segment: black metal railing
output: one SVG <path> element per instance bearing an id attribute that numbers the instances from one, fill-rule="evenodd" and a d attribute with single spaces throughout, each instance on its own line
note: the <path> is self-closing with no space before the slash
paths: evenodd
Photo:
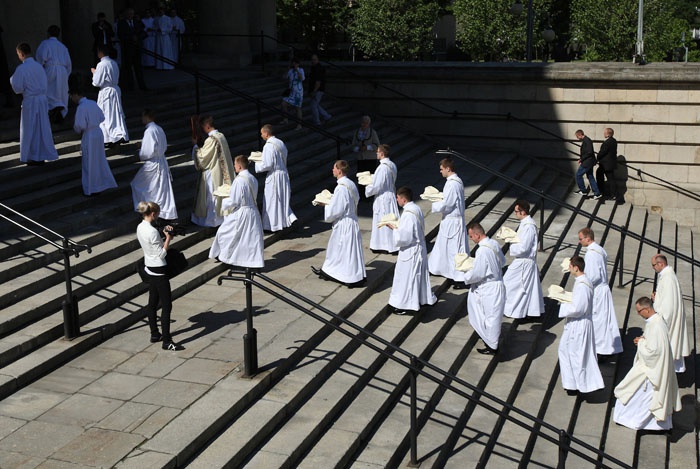
<path id="1" fill-rule="evenodd" d="M 201 94 L 200 81 L 203 81 L 235 96 L 256 106 L 257 114 L 258 128 L 261 128 L 263 124 L 262 117 L 262 110 L 264 109 L 286 119 L 294 121 L 299 125 L 336 142 L 336 155 L 339 160 L 341 156 L 341 146 L 349 144 L 349 140 L 330 132 L 322 127 L 300 119 L 294 114 L 288 113 L 273 105 L 267 103 L 263 100 L 237 89 L 203 73 L 191 67 L 184 66 L 179 63 L 161 55 L 146 49 L 141 48 L 141 53 L 151 56 L 157 60 L 168 64 L 182 71 L 191 75 L 195 81 L 195 107 L 197 115 L 201 113 Z M 262 140 L 258 138 L 259 149 L 262 149 Z"/>
<path id="2" fill-rule="evenodd" d="M 410 373 L 410 460 L 409 465 L 414 467 L 418 466 L 417 445 L 417 388 L 416 379 L 419 375 L 487 410 L 537 435 L 559 447 L 559 458 L 558 467 L 564 468 L 567 455 L 571 453 L 593 464 L 600 464 L 606 468 L 605 461 L 624 468 L 633 467 L 575 437 L 568 432 L 524 411 L 415 355 L 331 311 L 267 276 L 252 269 L 230 270 L 228 275 L 220 276 L 216 282 L 220 285 L 226 280 L 242 282 L 246 289 L 246 320 L 247 328 L 244 341 L 245 376 L 252 377 L 258 372 L 256 338 L 256 331 L 253 326 L 252 286 L 254 286 L 365 346 L 407 369 Z M 254 280 L 256 276 L 266 283 Z M 383 348 L 368 340 L 378 342 Z M 344 329 L 343 325 L 353 330 Z M 332 318 L 323 317 L 320 313 Z"/>
<path id="3" fill-rule="evenodd" d="M 77 243 L 30 218 L 4 204 L 0 203 L 0 207 L 7 213 L 0 213 L 0 218 L 16 226 L 35 237 L 44 241 L 59 250 L 64 255 L 64 263 L 65 283 L 66 291 L 65 298 L 62 303 L 64 322 L 64 337 L 68 340 L 72 340 L 80 335 L 79 313 L 78 306 L 78 298 L 73 294 L 72 287 L 72 278 L 70 264 L 70 257 L 74 256 L 78 259 L 80 251 L 86 251 L 91 254 L 91 249 L 88 245 Z M 36 230 L 37 228 L 59 239 L 58 242 L 50 239 Z M 10 217 L 12 216 L 19 218 L 19 221 Z"/>

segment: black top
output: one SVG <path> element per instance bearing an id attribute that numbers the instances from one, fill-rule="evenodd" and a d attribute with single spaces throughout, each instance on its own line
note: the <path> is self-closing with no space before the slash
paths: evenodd
<path id="1" fill-rule="evenodd" d="M 325 91 L 326 73 L 325 66 L 324 68 L 320 62 L 316 64 L 311 66 L 310 73 L 309 85 L 308 92 L 310 93 L 314 91 L 316 82 L 320 82 L 319 91 Z"/>
<path id="2" fill-rule="evenodd" d="M 594 153 L 593 144 L 591 140 L 588 136 L 584 136 L 581 142 L 580 153 L 580 162 L 581 166 L 587 169 L 591 168 L 595 165 L 596 161 Z"/>
<path id="3" fill-rule="evenodd" d="M 605 171 L 613 171 L 617 163 L 617 142 L 615 138 L 611 136 L 604 141 L 601 145 L 598 154 L 598 163 L 602 166 Z"/>

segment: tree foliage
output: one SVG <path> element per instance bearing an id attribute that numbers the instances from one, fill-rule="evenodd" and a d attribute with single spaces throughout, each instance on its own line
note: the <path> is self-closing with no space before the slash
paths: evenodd
<path id="1" fill-rule="evenodd" d="M 277 0 L 277 16 L 282 36 L 295 41 L 301 41 L 311 50 L 319 50 L 334 44 L 336 33 L 344 31 L 352 12 L 348 6 L 348 0 Z"/>
<path id="2" fill-rule="evenodd" d="M 434 34 L 433 28 L 438 18 L 441 2 L 434 0 L 357 0 L 352 3 L 357 4 L 353 10 L 352 21 L 349 28 L 354 44 L 367 56 L 373 59 L 386 60 L 406 60 L 421 59 L 432 51 Z"/>
<path id="3" fill-rule="evenodd" d="M 638 0 L 617 0 L 613 2 L 606 0 L 572 0 L 571 8 L 573 28 L 572 35 L 575 40 L 584 45 L 586 52 L 583 58 L 593 61 L 630 61 L 635 51 L 638 16 Z M 683 18 L 689 15 L 686 2 L 670 0 L 644 0 L 644 51 L 648 60 L 657 61 L 664 60 L 672 49 L 680 45 L 683 31 L 690 31 L 688 20 Z"/>
<path id="4" fill-rule="evenodd" d="M 524 1 L 525 5 L 523 13 L 518 17 L 510 13 L 514 0 L 454 0 L 451 8 L 457 23 L 457 39 L 459 48 L 471 56 L 473 60 L 497 61 L 512 60 L 521 60 L 525 58 L 526 48 L 527 0 Z M 533 24 L 533 51 L 545 45 L 540 33 L 548 20 L 554 22 L 556 18 L 556 12 L 550 12 L 552 0 L 533 0 L 534 15 Z"/>

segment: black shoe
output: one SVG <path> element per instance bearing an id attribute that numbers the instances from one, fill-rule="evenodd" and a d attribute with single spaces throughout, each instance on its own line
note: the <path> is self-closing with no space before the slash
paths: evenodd
<path id="1" fill-rule="evenodd" d="M 399 309 L 394 308 L 393 314 L 400 315 L 406 315 L 408 311 Z"/>
<path id="2" fill-rule="evenodd" d="M 463 282 L 455 282 L 452 284 L 452 288 L 455 290 L 464 290 L 468 288 L 466 284 Z"/>
<path id="3" fill-rule="evenodd" d="M 576 396 L 580 393 L 579 392 L 578 390 L 572 390 L 566 389 L 566 392 L 568 396 Z"/>
<path id="4" fill-rule="evenodd" d="M 156 343 L 161 341 L 162 339 L 162 334 L 158 333 L 154 334 L 151 334 L 150 341 L 152 343 Z"/>
<path id="5" fill-rule="evenodd" d="M 363 280 L 353 283 L 346 283 L 345 285 L 349 288 L 360 288 L 365 286 L 366 284 L 366 278 L 361 279 Z"/>
<path id="6" fill-rule="evenodd" d="M 166 341 L 168 342 L 163 342 L 162 348 L 163 350 L 174 351 L 178 351 L 185 350 L 184 346 L 175 343 L 171 341 Z"/>
<path id="7" fill-rule="evenodd" d="M 334 279 L 327 274 L 321 269 L 319 269 L 311 265 L 311 269 L 314 274 L 318 275 L 320 279 L 333 281 Z"/>
<path id="8" fill-rule="evenodd" d="M 28 166 L 41 166 L 45 164 L 45 161 L 42 161 L 30 160 L 26 162 L 27 167 Z"/>
<path id="9" fill-rule="evenodd" d="M 483 355 L 496 355 L 496 354 L 498 351 L 498 349 L 493 349 L 488 346 L 483 347 L 485 348 L 477 349 L 477 352 Z"/>

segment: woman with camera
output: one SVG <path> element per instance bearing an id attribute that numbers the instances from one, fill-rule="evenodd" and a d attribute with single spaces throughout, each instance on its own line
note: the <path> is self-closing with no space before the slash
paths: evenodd
<path id="1" fill-rule="evenodd" d="M 136 210 L 141 214 L 143 219 L 137 228 L 137 237 L 144 253 L 145 272 L 150 286 L 147 313 L 151 334 L 150 342 L 154 343 L 163 340 L 162 349 L 171 351 L 184 350 L 182 346 L 174 343 L 170 334 L 170 318 L 172 307 L 171 289 L 167 271 L 166 257 L 172 238 L 172 227 L 168 226 L 163 230 L 165 241 L 161 238 L 158 230 L 152 225 L 158 218 L 160 211 L 159 205 L 154 202 L 146 202 L 140 201 Z M 162 308 L 161 318 L 162 334 L 159 332 L 156 311 L 160 300 Z"/>

